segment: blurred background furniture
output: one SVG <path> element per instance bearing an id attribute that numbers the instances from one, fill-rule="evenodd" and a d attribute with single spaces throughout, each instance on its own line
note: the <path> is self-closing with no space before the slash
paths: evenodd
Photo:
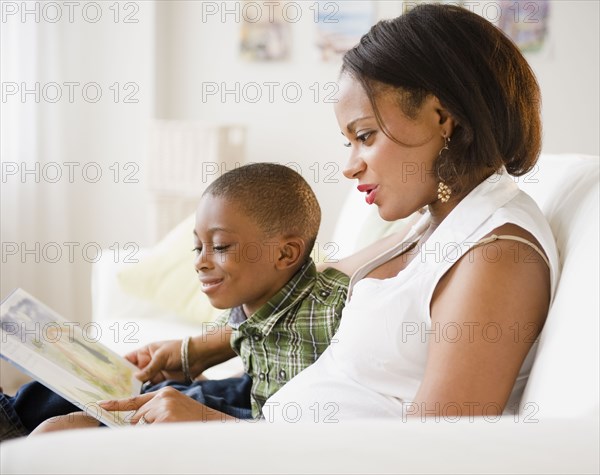
<path id="1" fill-rule="evenodd" d="M 146 185 L 149 197 L 149 220 L 151 242 L 157 242 L 185 218 L 194 212 L 200 197 L 208 185 L 220 175 L 245 163 L 246 143 L 246 128 L 242 125 L 227 124 L 223 125 L 193 121 L 175 120 L 155 120 L 150 124 Z"/>

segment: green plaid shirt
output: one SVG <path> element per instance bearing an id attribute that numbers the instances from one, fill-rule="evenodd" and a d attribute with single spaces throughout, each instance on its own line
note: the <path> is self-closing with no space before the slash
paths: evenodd
<path id="1" fill-rule="evenodd" d="M 330 343 L 339 325 L 342 310 L 344 306 L 349 283 L 349 277 L 335 269 L 329 268 L 322 272 L 317 272 L 314 262 L 310 259 L 279 292 L 248 319 L 241 307 L 231 309 L 216 320 L 221 324 L 229 324 L 233 329 L 231 340 L 231 346 L 242 359 L 245 371 L 252 379 L 251 398 L 253 418 L 260 417 L 262 407 L 268 398 L 276 392 L 292 378 L 316 361 Z"/>

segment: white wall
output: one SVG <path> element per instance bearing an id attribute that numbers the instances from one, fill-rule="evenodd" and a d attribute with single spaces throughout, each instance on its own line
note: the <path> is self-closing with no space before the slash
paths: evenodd
<path id="1" fill-rule="evenodd" d="M 40 95 L 7 96 L 3 104 L 2 123 L 2 163 L 17 163 L 18 174 L 2 174 L 2 242 L 24 243 L 29 249 L 55 242 L 68 254 L 67 242 L 77 242 L 73 258 L 65 256 L 52 264 L 42 253 L 27 255 L 21 252 L 14 256 L 3 253 L 2 280 L 2 296 L 15 286 L 24 286 L 69 317 L 83 322 L 89 315 L 89 261 L 95 257 L 91 251 L 88 260 L 82 257 L 81 248 L 88 243 L 97 243 L 104 247 L 129 241 L 144 246 L 146 233 L 144 226 L 145 213 L 143 196 L 146 129 L 154 108 L 153 51 L 151 46 L 154 27 L 153 8 L 140 8 L 136 15 L 138 24 L 114 23 L 106 4 L 102 12 L 102 20 L 92 24 L 75 15 L 72 24 L 66 19 L 66 9 L 61 22 L 53 23 L 27 15 L 24 22 L 18 17 L 8 17 L 2 26 L 3 82 L 14 82 L 32 89 L 35 82 L 40 84 Z M 133 175 L 139 183 L 127 183 L 124 179 L 126 162 L 132 162 L 140 169 Z M 138 103 L 124 103 L 124 93 L 133 91 L 122 87 L 127 82 L 135 83 L 139 89 L 133 97 Z M 84 99 L 82 85 L 96 83 L 85 98 L 92 98 L 99 86 L 103 96 L 96 102 Z M 43 89 L 49 82 L 58 84 L 62 92 L 60 100 L 52 101 L 56 88 Z M 65 82 L 78 82 L 71 100 Z M 40 169 L 39 176 L 20 174 L 26 165 L 29 170 Z M 117 103 L 111 88 L 116 81 L 121 85 Z M 60 296 L 74 294 L 83 295 L 83 300 L 65 299 Z M 113 167 L 116 162 L 121 173 L 116 181 Z M 73 163 L 71 178 L 66 163 Z M 30 64 L 24 68 L 25 57 Z"/>
<path id="2" fill-rule="evenodd" d="M 256 161 L 296 162 L 300 165 L 304 176 L 314 187 L 322 205 L 325 218 L 319 239 L 322 244 L 329 239 L 342 198 L 351 185 L 341 174 L 346 154 L 342 147 L 332 105 L 320 101 L 315 104 L 310 86 L 317 83 L 322 92 L 326 84 L 336 79 L 340 63 L 321 63 L 315 45 L 315 24 L 307 1 L 302 19 L 293 25 L 294 47 L 291 60 L 281 63 L 246 63 L 239 58 L 238 49 L 240 22 L 232 15 L 203 17 L 201 2 L 173 2 L 159 6 L 157 17 L 159 36 L 158 76 L 161 87 L 157 92 L 158 115 L 169 118 L 243 122 L 248 124 L 248 160 Z M 597 1 L 552 1 L 548 45 L 541 53 L 527 55 L 542 87 L 544 127 L 544 153 L 570 152 L 599 154 L 599 75 L 599 10 Z M 295 104 L 276 94 L 273 104 L 264 99 L 252 104 L 241 93 L 237 103 L 234 95 L 227 95 L 223 101 L 217 96 L 203 96 L 202 89 L 206 83 L 225 83 L 230 89 L 238 82 L 242 87 L 250 82 L 262 83 L 272 81 L 282 85 L 295 81 L 302 86 L 303 98 Z M 376 2 L 378 18 L 393 17 L 402 10 L 401 2 Z M 325 183 L 323 171 L 335 171 L 333 178 L 339 183 Z M 316 161 L 321 172 L 317 180 L 311 167 Z M 479 2 L 474 10 L 485 11 L 485 2 Z"/>
<path id="3" fill-rule="evenodd" d="M 159 46 L 158 67 L 158 80 L 162 87 L 157 93 L 158 114 L 162 118 L 241 123 L 248 124 L 247 161 L 272 161 L 285 164 L 293 163 L 314 188 L 327 218 L 322 224 L 322 235 L 328 236 L 332 233 L 333 218 L 349 185 L 341 173 L 345 154 L 331 103 L 325 103 L 325 95 L 334 90 L 340 63 L 324 63 L 320 61 L 315 43 L 315 24 L 309 7 L 312 3 L 306 3 L 300 21 L 292 25 L 293 49 L 290 61 L 269 63 L 253 63 L 239 59 L 239 42 L 241 19 L 228 14 L 223 22 L 219 15 L 206 17 L 206 23 L 202 23 L 202 6 L 200 2 L 169 2 L 160 5 L 157 11 L 157 19 L 159 44 L 167 43 L 168 47 Z M 224 88 L 232 90 L 239 86 L 239 94 L 203 96 L 203 88 L 207 88 L 215 83 L 221 92 Z M 257 83 L 263 96 L 259 101 L 253 103 L 257 89 L 250 84 Z M 273 100 L 269 98 L 268 82 L 273 82 Z M 298 89 L 302 96 L 297 102 L 293 102 Z"/>
<path id="4" fill-rule="evenodd" d="M 144 187 L 144 167 L 147 124 L 154 111 L 154 10 L 152 4 L 142 2 L 135 16 L 137 23 L 115 22 L 109 3 L 101 2 L 101 18 L 96 22 L 89 22 L 82 16 L 82 2 L 70 21 L 68 7 L 62 2 L 56 2 L 63 12 L 58 22 L 56 9 L 44 9 L 44 2 L 2 2 L 2 82 L 22 85 L 31 90 L 39 83 L 39 94 L 5 96 L 2 103 L 1 142 L 3 172 L 1 186 L 1 238 L 3 246 L 0 285 L 2 299 L 14 288 L 20 287 L 37 296 L 72 322 L 89 322 L 91 315 L 90 270 L 96 244 L 105 249 L 116 243 L 132 242 L 139 246 L 146 245 Z M 137 183 L 125 183 L 123 171 L 126 162 L 133 162 L 138 168 Z M 128 81 L 140 87 L 134 96 L 138 103 L 124 103 L 124 94 L 133 90 L 122 87 Z M 83 84 L 97 83 L 103 93 L 95 103 L 95 85 L 83 99 Z M 0 384 L 5 384 L 11 371 L 3 361 L 0 367 Z M 17 174 L 6 174 L 8 163 L 18 166 Z M 70 99 L 67 82 L 79 83 Z M 116 103 L 112 86 L 119 81 L 120 93 Z M 7 4 L 18 7 L 16 15 L 7 15 Z M 46 88 L 49 83 L 59 84 L 62 94 L 59 100 L 55 87 Z M 20 173 L 26 166 L 28 170 L 40 170 L 39 175 Z M 115 162 L 121 172 L 116 184 L 113 166 Z M 94 20 L 96 12 L 91 8 L 86 18 Z M 7 250 L 14 244 L 18 248 L 15 254 Z M 22 7 L 34 13 L 22 16 Z M 96 181 L 95 170 L 100 170 L 103 175 Z M 85 248 L 91 252 L 84 256 L 81 250 Z"/>
<path id="5" fill-rule="evenodd" d="M 600 96 L 600 2 L 583 0 L 556 1 L 552 0 L 551 5 L 549 37 L 550 47 L 547 54 L 536 55 L 532 54 L 527 57 L 536 74 L 542 90 L 542 107 L 544 123 L 544 134 L 543 151 L 549 153 L 575 152 L 598 155 L 600 146 L 599 136 L 600 124 L 599 112 Z"/>

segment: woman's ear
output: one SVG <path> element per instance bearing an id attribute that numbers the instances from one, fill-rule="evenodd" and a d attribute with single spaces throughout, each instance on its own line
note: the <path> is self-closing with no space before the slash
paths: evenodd
<path id="1" fill-rule="evenodd" d="M 433 96 L 433 105 L 437 116 L 438 122 L 442 130 L 442 136 L 451 137 L 453 133 L 454 128 L 456 124 L 455 120 L 448 110 L 443 106 L 437 97 Z"/>
<path id="2" fill-rule="evenodd" d="M 306 248 L 306 244 L 303 238 L 295 236 L 282 239 L 282 242 L 279 248 L 279 255 L 275 263 L 276 267 L 281 270 L 285 270 L 298 265 L 304 256 Z"/>

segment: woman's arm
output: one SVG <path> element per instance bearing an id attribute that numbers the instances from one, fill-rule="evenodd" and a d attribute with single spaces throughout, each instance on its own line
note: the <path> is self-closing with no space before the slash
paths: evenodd
<path id="1" fill-rule="evenodd" d="M 149 424 L 166 422 L 209 421 L 232 421 L 238 419 L 206 406 L 171 387 L 165 387 L 160 390 L 125 399 L 117 400 L 99 401 L 98 404 L 104 409 L 110 411 L 135 411 L 128 421 L 132 424 L 138 424 L 143 417 L 145 423 Z"/>
<path id="2" fill-rule="evenodd" d="M 549 308 L 550 292 L 550 277 L 549 268 L 539 255 L 526 244 L 505 240 L 497 240 L 493 252 L 489 251 L 489 244 L 472 249 L 441 279 L 433 295 L 431 306 L 432 334 L 428 335 L 429 349 L 425 375 L 409 413 L 413 415 L 475 416 L 500 414 L 504 409 L 523 361 L 542 328 Z M 506 225 L 494 231 L 495 234 L 515 234 L 535 242 L 532 235 L 513 225 Z"/>

